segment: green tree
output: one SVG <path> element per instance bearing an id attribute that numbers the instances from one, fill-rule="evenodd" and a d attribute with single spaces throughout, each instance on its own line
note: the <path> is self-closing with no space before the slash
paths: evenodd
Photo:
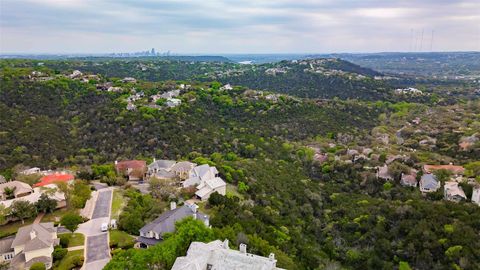
<path id="1" fill-rule="evenodd" d="M 53 212 L 56 209 L 57 205 L 57 201 L 54 199 L 50 198 L 47 194 L 43 193 L 42 193 L 39 199 L 36 203 L 37 210 L 40 212 L 49 213 Z"/>
<path id="2" fill-rule="evenodd" d="M 37 213 L 37 210 L 34 204 L 32 204 L 27 201 L 21 200 L 17 200 L 19 201 L 14 201 L 11 206 L 11 211 L 12 215 L 18 218 L 22 221 L 22 224 L 24 224 L 24 220 L 30 218 L 34 217 Z"/>
<path id="3" fill-rule="evenodd" d="M 83 222 L 83 218 L 79 215 L 74 213 L 67 213 L 62 217 L 60 223 L 73 233 L 78 227 L 79 224 Z"/>
<path id="4" fill-rule="evenodd" d="M 0 204 L 0 225 L 2 225 L 6 222 L 7 218 L 7 217 L 10 213 L 10 209 L 5 207 L 3 204 Z"/>
<path id="5" fill-rule="evenodd" d="M 7 200 L 15 198 L 15 195 L 16 187 L 5 187 L 3 191 L 3 193 L 4 193 Z"/>

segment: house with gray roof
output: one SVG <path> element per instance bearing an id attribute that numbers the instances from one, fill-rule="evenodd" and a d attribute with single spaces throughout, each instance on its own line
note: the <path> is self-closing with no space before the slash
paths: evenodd
<path id="1" fill-rule="evenodd" d="M 189 178 L 183 182 L 183 187 L 187 187 L 191 186 L 200 185 L 203 181 L 217 177 L 218 177 L 218 173 L 219 173 L 216 167 L 212 167 L 207 164 L 202 164 L 204 165 L 197 166 L 193 168 L 190 172 Z"/>
<path id="2" fill-rule="evenodd" d="M 189 175 L 192 170 L 196 165 L 197 164 L 187 161 L 181 161 L 172 166 L 171 171 L 176 174 L 176 176 L 180 178 L 182 180 L 186 180 L 189 176 Z"/>
<path id="3" fill-rule="evenodd" d="M 156 177 L 162 179 L 171 179 L 176 177 L 175 173 L 171 171 L 172 167 L 176 164 L 176 161 L 170 160 L 156 160 L 155 157 L 152 163 L 148 165 L 147 172 L 147 176 L 150 177 Z"/>
<path id="4" fill-rule="evenodd" d="M 283 270 L 277 267 L 276 266 L 277 261 L 274 254 L 270 253 L 268 257 L 261 256 L 247 253 L 247 246 L 244 244 L 240 244 L 239 250 L 230 249 L 228 240 L 222 241 L 216 240 L 209 243 L 195 242 L 191 243 L 185 257 L 177 257 L 171 270 L 195 270 L 199 269 L 216 270 L 229 270 L 238 269 L 261 270 Z"/>
<path id="5" fill-rule="evenodd" d="M 198 207 L 196 204 L 189 204 L 187 203 L 180 207 L 177 207 L 175 202 L 171 202 L 170 210 L 162 214 L 157 218 L 140 229 L 140 235 L 137 239 L 137 247 L 144 248 L 154 245 L 162 240 L 165 233 L 171 233 L 175 231 L 175 223 L 189 217 L 203 221 L 206 226 L 209 226 L 209 217 L 202 213 L 197 211 Z"/>
<path id="6" fill-rule="evenodd" d="M 419 185 L 420 187 L 420 191 L 425 193 L 434 192 L 438 190 L 440 188 L 441 184 L 437 179 L 435 175 L 433 174 L 427 174 L 429 173 L 422 175 Z"/>
<path id="7" fill-rule="evenodd" d="M 20 228 L 13 240 L 9 239 L 10 245 L 9 251 L 4 241 L 0 243 L 1 252 L 3 252 L 3 257 L 9 261 L 12 269 L 28 269 L 33 264 L 37 262 L 43 262 L 48 270 L 52 265 L 52 254 L 54 247 L 59 244 L 59 240 L 57 237 L 57 230 L 52 221 L 48 223 L 42 223 L 25 226 Z"/>

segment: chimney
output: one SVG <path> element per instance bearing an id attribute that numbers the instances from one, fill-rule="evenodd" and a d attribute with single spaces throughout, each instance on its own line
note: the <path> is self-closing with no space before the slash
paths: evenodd
<path id="1" fill-rule="evenodd" d="M 36 236 L 36 232 L 33 230 L 31 230 L 30 233 L 30 240 L 33 240 Z"/>
<path id="2" fill-rule="evenodd" d="M 274 253 L 270 253 L 269 255 L 269 259 L 270 261 L 274 261 L 275 259 L 275 254 Z"/>
<path id="3" fill-rule="evenodd" d="M 193 219 L 196 220 L 197 218 L 197 214 L 195 213 L 193 213 Z"/>
<path id="4" fill-rule="evenodd" d="M 154 156 L 153 161 L 154 162 L 156 162 L 156 158 Z"/>
<path id="5" fill-rule="evenodd" d="M 243 243 L 242 242 L 239 246 L 240 253 L 245 254 L 246 254 L 247 246 L 247 245 Z"/>
<path id="6" fill-rule="evenodd" d="M 172 201 L 171 203 L 170 201 L 170 210 L 172 210 L 176 209 L 176 202 Z"/>
<path id="7" fill-rule="evenodd" d="M 205 215 L 204 223 L 206 227 L 209 227 L 210 226 L 208 217 L 206 216 Z"/>
<path id="8" fill-rule="evenodd" d="M 116 161 L 115 159 L 115 165 L 119 164 L 118 163 L 117 159 Z"/>
<path id="9" fill-rule="evenodd" d="M 223 248 L 225 249 L 229 249 L 229 240 L 227 239 L 225 239 L 222 245 Z"/>

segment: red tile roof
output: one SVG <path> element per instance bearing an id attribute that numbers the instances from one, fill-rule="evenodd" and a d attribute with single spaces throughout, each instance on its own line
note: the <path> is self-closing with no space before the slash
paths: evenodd
<path id="1" fill-rule="evenodd" d="M 424 165 L 424 171 L 427 173 L 431 173 L 434 171 L 443 169 L 448 170 L 455 174 L 463 174 L 465 169 L 461 166 L 451 165 Z"/>
<path id="2" fill-rule="evenodd" d="M 47 175 L 40 178 L 40 182 L 33 185 L 35 187 L 43 186 L 57 182 L 66 182 L 70 181 L 74 179 L 74 176 L 70 174 L 50 174 L 52 175 Z"/>
<path id="3" fill-rule="evenodd" d="M 127 160 L 123 161 L 120 161 L 116 163 L 116 169 L 120 171 L 124 171 L 127 169 L 138 169 L 142 170 L 146 169 L 146 161 L 140 160 Z"/>

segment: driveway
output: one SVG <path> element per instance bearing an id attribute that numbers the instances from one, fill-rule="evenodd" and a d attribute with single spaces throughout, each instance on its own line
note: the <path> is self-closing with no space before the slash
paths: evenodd
<path id="1" fill-rule="evenodd" d="M 99 194 L 97 199 L 92 217 L 92 219 L 102 218 L 105 217 L 109 217 L 111 204 L 112 195 L 112 191 L 108 191 L 99 191 Z"/>
<path id="2" fill-rule="evenodd" d="M 105 189 L 99 190 L 91 220 L 79 225 L 77 232 L 82 233 L 86 236 L 85 261 L 84 265 L 81 269 L 92 270 L 100 270 L 108 263 L 110 259 L 109 237 L 108 232 L 101 232 L 101 223 L 107 223 L 110 221 L 111 203 L 113 191 L 110 187 Z"/>
<path id="3" fill-rule="evenodd" d="M 101 260 L 109 259 L 110 257 L 109 247 L 108 242 L 108 233 L 103 233 L 95 236 L 91 236 L 87 238 L 87 245 L 86 262 L 87 264 L 93 262 Z M 86 267 L 89 269 L 91 268 Z"/>

